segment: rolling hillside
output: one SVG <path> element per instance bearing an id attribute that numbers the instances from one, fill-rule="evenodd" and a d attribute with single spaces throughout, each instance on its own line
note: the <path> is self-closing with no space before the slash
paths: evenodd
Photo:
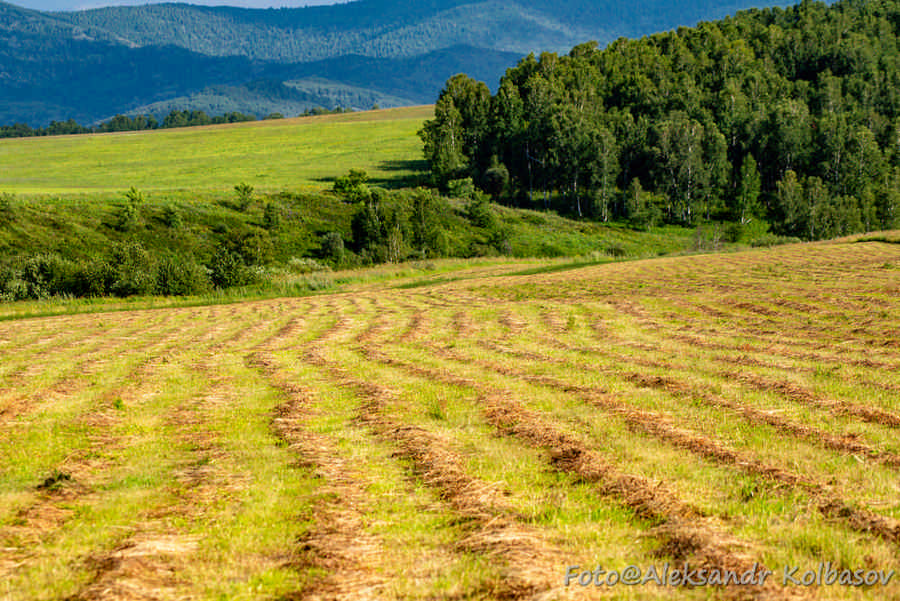
<path id="1" fill-rule="evenodd" d="M 561 53 L 590 38 L 604 45 L 619 37 L 634 37 L 699 21 L 717 19 L 742 9 L 775 5 L 779 3 L 741 0 L 705 0 L 686 3 L 658 0 L 628 6 L 604 0 L 567 0 L 558 3 L 545 0 L 519 0 L 511 3 L 494 0 L 431 0 L 427 1 L 359 0 L 350 3 L 307 8 L 260 10 L 175 4 L 162 4 L 137 7 L 114 7 L 53 15 L 75 25 L 109 31 L 138 46 L 170 44 L 208 55 L 239 56 L 286 62 L 308 61 L 350 54 L 378 57 L 409 57 L 460 44 L 520 54 L 544 51 Z"/>

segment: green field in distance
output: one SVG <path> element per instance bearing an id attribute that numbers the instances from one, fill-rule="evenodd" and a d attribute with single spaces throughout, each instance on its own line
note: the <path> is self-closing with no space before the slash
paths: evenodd
<path id="1" fill-rule="evenodd" d="M 10 139 L 0 140 L 0 191 L 19 194 L 54 194 L 118 192 L 131 186 L 147 191 L 204 190 L 230 190 L 236 183 L 247 182 L 260 191 L 277 191 L 285 188 L 314 190 L 329 187 L 331 179 L 353 168 L 365 169 L 376 182 L 403 181 L 416 169 L 424 167 L 421 141 L 416 134 L 424 121 L 432 116 L 432 105 L 394 109 L 191 128 L 89 135 Z"/>

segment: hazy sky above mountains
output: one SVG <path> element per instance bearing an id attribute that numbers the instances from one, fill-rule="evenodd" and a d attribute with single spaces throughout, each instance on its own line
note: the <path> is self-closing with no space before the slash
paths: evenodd
<path id="1" fill-rule="evenodd" d="M 11 0 L 11 3 L 22 7 L 44 11 L 65 11 L 121 5 L 137 5 L 155 3 L 151 0 Z M 294 7 L 335 4 L 349 1 L 347 0 L 158 0 L 162 1 L 183 2 L 193 4 L 239 6 L 249 8 Z"/>

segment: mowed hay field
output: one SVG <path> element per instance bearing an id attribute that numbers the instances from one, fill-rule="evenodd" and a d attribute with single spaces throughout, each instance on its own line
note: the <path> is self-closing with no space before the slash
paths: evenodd
<path id="1" fill-rule="evenodd" d="M 149 131 L 0 140 L 0 191 L 19 194 L 121 193 L 132 185 L 146 192 L 215 190 L 230 191 L 234 185 L 245 181 L 259 191 L 279 191 L 285 188 L 318 190 L 330 187 L 332 179 L 352 169 L 365 169 L 375 181 L 401 179 L 421 168 L 422 143 L 416 134 L 425 120 L 433 116 L 433 106 L 423 106 L 257 122 Z"/>
<path id="2" fill-rule="evenodd" d="M 0 596 L 4 599 L 795 599 L 887 599 L 900 597 L 900 577 L 871 587 L 782 585 L 785 567 L 797 578 L 829 561 L 833 570 L 900 571 L 900 244 L 840 241 L 718 255 L 663 258 L 565 270 L 490 266 L 459 273 L 456 281 L 416 281 L 355 292 L 224 305 L 22 319 L 0 322 Z M 686 561 L 697 568 L 774 571 L 762 586 L 563 586 L 568 567 L 645 570 Z"/>

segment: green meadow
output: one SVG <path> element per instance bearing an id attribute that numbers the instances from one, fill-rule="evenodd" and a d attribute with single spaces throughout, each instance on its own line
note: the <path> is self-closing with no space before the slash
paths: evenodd
<path id="1" fill-rule="evenodd" d="M 330 180 L 354 168 L 366 170 L 374 182 L 401 182 L 422 167 L 421 139 L 415 134 L 432 114 L 432 106 L 417 107 L 193 128 L 91 135 L 0 140 L 0 191 L 23 195 L 119 192 L 132 186 L 145 191 L 227 191 L 240 182 L 247 182 L 257 190 L 273 192 L 285 189 L 312 191 L 330 187 Z"/>

